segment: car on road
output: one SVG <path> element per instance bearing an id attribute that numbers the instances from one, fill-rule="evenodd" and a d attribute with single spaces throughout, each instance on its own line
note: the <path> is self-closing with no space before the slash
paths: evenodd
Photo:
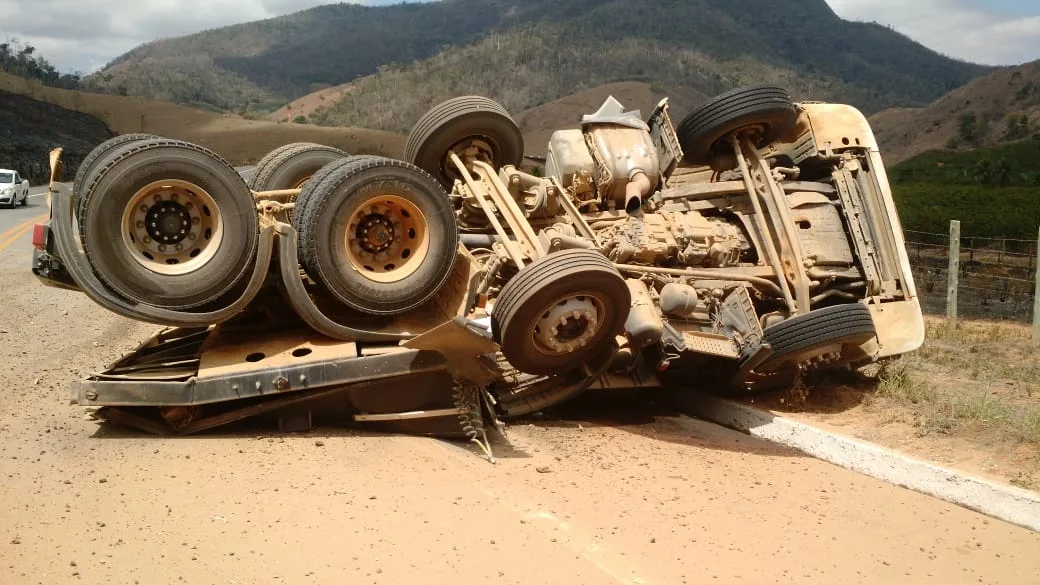
<path id="1" fill-rule="evenodd" d="M 13 209 L 17 204 L 27 205 L 29 188 L 29 181 L 21 178 L 17 171 L 4 169 L 0 169 L 0 205 L 6 205 Z"/>

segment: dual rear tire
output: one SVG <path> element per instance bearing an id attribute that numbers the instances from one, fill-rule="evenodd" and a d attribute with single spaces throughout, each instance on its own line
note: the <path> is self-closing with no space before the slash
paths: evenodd
<path id="1" fill-rule="evenodd" d="M 323 167 L 302 189 L 292 222 L 299 235 L 298 248 L 300 263 L 308 275 L 329 295 L 352 309 L 374 315 L 395 315 L 414 309 L 432 298 L 448 278 L 455 262 L 459 236 L 455 215 L 446 193 L 433 177 L 413 165 L 381 157 L 360 156 L 341 159 Z"/>
<path id="2" fill-rule="evenodd" d="M 79 173 L 78 227 L 83 250 L 95 274 L 117 295 L 134 302 L 171 310 L 188 310 L 222 304 L 253 266 L 258 242 L 258 220 L 250 190 L 230 164 L 211 151 L 189 143 L 141 135 L 129 136 L 102 144 L 87 158 Z"/>
<path id="3" fill-rule="evenodd" d="M 350 157 L 337 149 L 315 144 L 290 144 L 263 157 L 248 186 L 230 164 L 214 153 L 196 145 L 145 135 L 128 135 L 101 144 L 88 158 L 77 173 L 78 229 L 84 252 L 95 274 L 115 295 L 133 302 L 171 310 L 207 310 L 228 304 L 254 266 L 260 223 L 251 189 L 261 191 L 302 188 L 291 221 L 299 233 L 299 258 L 304 269 L 330 296 L 358 311 L 378 315 L 392 315 L 411 310 L 431 298 L 448 278 L 457 252 L 458 232 L 446 192 L 432 177 L 412 165 L 373 156 Z"/>

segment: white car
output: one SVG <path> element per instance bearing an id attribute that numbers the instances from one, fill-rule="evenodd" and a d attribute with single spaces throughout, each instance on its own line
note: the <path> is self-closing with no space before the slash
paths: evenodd
<path id="1" fill-rule="evenodd" d="M 0 205 L 6 204 L 9 208 L 13 208 L 18 204 L 27 205 L 29 190 L 29 181 L 22 179 L 16 171 L 4 169 L 0 169 Z"/>

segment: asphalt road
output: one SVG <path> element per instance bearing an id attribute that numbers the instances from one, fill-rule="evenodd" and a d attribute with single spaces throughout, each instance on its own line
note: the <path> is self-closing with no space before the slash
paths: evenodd
<path id="1" fill-rule="evenodd" d="M 47 187 L 35 187 L 30 189 L 30 195 L 26 207 L 19 206 L 14 209 L 0 208 L 0 253 L 23 240 L 31 241 L 32 225 L 47 218 L 48 211 L 46 201 Z M 25 265 L 28 270 L 29 258 L 25 258 Z"/>

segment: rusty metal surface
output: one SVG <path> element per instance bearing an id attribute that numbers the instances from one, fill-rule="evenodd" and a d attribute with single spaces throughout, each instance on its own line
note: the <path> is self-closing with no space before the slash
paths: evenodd
<path id="1" fill-rule="evenodd" d="M 432 373 L 446 370 L 446 360 L 441 354 L 431 351 L 409 350 L 390 354 L 362 357 L 346 354 L 338 358 L 317 362 L 238 371 L 229 374 L 187 379 L 182 381 L 137 380 L 133 381 L 96 378 L 73 382 L 72 395 L 73 403 L 88 406 L 184 406 L 201 405 L 261 396 L 274 396 L 286 393 L 391 378 L 409 374 Z"/>
<path id="2" fill-rule="evenodd" d="M 312 365 L 358 355 L 357 343 L 331 340 L 317 336 L 307 330 L 287 331 L 276 331 L 259 338 L 251 335 L 223 340 L 222 332 L 218 330 L 208 339 L 201 352 L 198 368 L 198 377 L 200 381 L 265 369 Z"/>
<path id="3" fill-rule="evenodd" d="M 446 367 L 457 379 L 483 387 L 497 377 L 499 373 L 492 363 L 483 356 L 498 352 L 498 345 L 492 341 L 489 331 L 477 329 L 466 324 L 462 318 L 449 321 L 405 343 L 406 348 L 437 351 L 447 359 Z"/>

